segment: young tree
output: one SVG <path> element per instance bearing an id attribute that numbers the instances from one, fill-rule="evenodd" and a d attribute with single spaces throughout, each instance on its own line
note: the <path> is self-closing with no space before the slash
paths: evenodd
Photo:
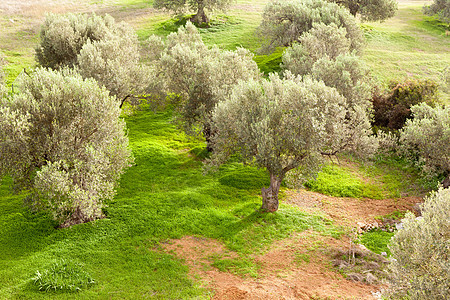
<path id="1" fill-rule="evenodd" d="M 423 166 L 425 172 L 438 173 L 444 173 L 446 177 L 443 182 L 444 187 L 450 187 L 450 106 L 440 106 L 432 107 L 422 102 L 421 104 L 411 107 L 413 118 L 412 120 L 407 120 L 404 127 L 400 132 L 400 144 L 404 151 L 411 157 L 418 160 L 419 165 Z"/>
<path id="2" fill-rule="evenodd" d="M 394 16 L 398 8 L 397 1 L 393 0 L 330 0 L 348 9 L 353 16 L 360 14 L 362 21 L 383 21 Z"/>
<path id="3" fill-rule="evenodd" d="M 146 68 L 139 64 L 140 57 L 139 50 L 139 43 L 136 35 L 129 25 L 123 23 L 116 23 L 112 17 L 108 15 L 103 16 L 68 13 L 64 15 L 48 14 L 40 32 L 41 41 L 36 50 L 36 58 L 41 66 L 56 69 L 64 67 L 76 68 L 84 78 L 95 78 L 99 84 L 104 86 L 123 103 L 126 97 L 131 94 L 139 94 L 143 92 L 146 85 L 148 85 L 150 73 Z"/>
<path id="4" fill-rule="evenodd" d="M 7 174 L 11 176 L 17 188 L 30 191 L 29 203 L 34 209 L 48 211 L 63 227 L 90 221 L 102 217 L 103 201 L 112 198 L 115 193 L 114 189 L 120 176 L 132 161 L 125 129 L 125 122 L 119 118 L 120 110 L 113 98 L 92 79 L 84 79 L 78 74 L 70 70 L 56 71 L 39 68 L 33 74 L 21 78 L 19 84 L 19 92 L 0 102 L 0 178 Z"/>
<path id="5" fill-rule="evenodd" d="M 403 220 L 403 228 L 398 231 L 391 240 L 389 247 L 392 253 L 393 260 L 390 265 L 390 287 L 388 295 L 389 299 L 450 299 L 450 248 L 450 189 L 440 189 L 427 198 L 422 206 L 422 217 L 417 218 L 409 211 Z"/>
<path id="6" fill-rule="evenodd" d="M 213 124 L 217 133 L 214 137 L 213 155 L 209 163 L 211 167 L 219 165 L 226 161 L 228 157 L 234 153 L 239 153 L 244 162 L 253 163 L 260 167 L 264 167 L 269 171 L 271 180 L 269 188 L 262 188 L 262 194 L 263 202 L 261 210 L 267 212 L 275 212 L 278 208 L 278 194 L 281 182 L 288 171 L 299 168 L 306 170 L 317 167 L 320 161 L 321 155 L 336 150 L 336 145 L 341 150 L 359 150 L 366 151 L 374 145 L 358 145 L 349 143 L 337 145 L 343 136 L 356 136 L 367 135 L 368 131 L 358 131 L 349 126 L 346 116 L 348 112 L 345 98 L 334 89 L 326 86 L 323 83 L 306 78 L 288 76 L 284 79 L 280 79 L 276 74 L 270 74 L 270 80 L 240 82 L 235 88 L 229 100 L 218 103 L 213 115 Z"/>
<path id="7" fill-rule="evenodd" d="M 425 14 L 430 15 L 437 15 L 440 20 L 447 23 L 450 23 L 450 1 L 448 0 L 434 0 L 433 4 L 429 6 L 424 6 L 424 10 Z"/>
<path id="8" fill-rule="evenodd" d="M 249 51 L 243 48 L 239 48 L 234 51 L 222 51 L 216 47 L 208 48 L 203 42 L 200 35 L 194 25 L 189 23 L 184 27 L 179 28 L 178 32 L 169 35 L 166 42 L 162 44 L 157 38 L 152 37 L 153 49 L 161 49 L 157 67 L 165 85 L 164 90 L 168 93 L 175 93 L 181 95 L 181 100 L 177 107 L 184 125 L 185 130 L 189 135 L 194 133 L 199 124 L 208 143 L 211 133 L 210 115 L 216 104 L 224 99 L 239 80 L 245 80 L 251 78 L 259 78 L 260 72 Z"/>
<path id="9" fill-rule="evenodd" d="M 312 28 L 314 23 L 323 23 L 326 25 L 334 24 L 339 28 L 345 28 L 346 32 L 346 36 L 350 41 L 350 48 L 359 51 L 362 47 L 364 43 L 364 38 L 360 29 L 354 17 L 345 8 L 341 7 L 334 3 L 327 2 L 323 0 L 306 0 L 302 1 L 294 0 L 283 1 L 279 0 L 273 0 L 266 5 L 263 15 L 263 19 L 257 30 L 258 34 L 266 41 L 262 49 L 270 50 L 278 46 L 289 46 L 298 41 L 302 34 L 308 31 Z"/>
<path id="10" fill-rule="evenodd" d="M 197 11 L 197 12 L 191 19 L 192 22 L 199 25 L 204 23 L 209 24 L 209 19 L 205 13 L 205 9 L 210 10 L 223 10 L 227 9 L 233 0 L 155 0 L 153 4 L 155 8 L 160 9 L 165 9 L 170 11 L 177 15 L 184 13 L 189 9 Z"/>

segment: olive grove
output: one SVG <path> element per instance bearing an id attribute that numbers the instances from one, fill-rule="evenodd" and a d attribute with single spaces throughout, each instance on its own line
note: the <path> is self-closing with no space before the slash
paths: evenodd
<path id="1" fill-rule="evenodd" d="M 177 15 L 185 13 L 189 10 L 195 10 L 196 13 L 190 20 L 194 23 L 199 25 L 204 24 L 208 24 L 210 20 L 206 14 L 205 10 L 224 10 L 229 7 L 233 0 L 154 0 L 153 6 L 158 9 L 165 9 L 172 12 Z"/>
<path id="2" fill-rule="evenodd" d="M 180 27 L 178 32 L 170 34 L 165 42 L 154 36 L 149 39 L 150 47 L 154 53 L 160 52 L 155 58 L 155 63 L 163 89 L 167 93 L 175 93 L 181 96 L 177 108 L 185 131 L 189 134 L 197 133 L 198 125 L 208 143 L 211 133 L 211 125 L 210 116 L 216 104 L 225 99 L 239 80 L 256 79 L 260 77 L 260 72 L 249 51 L 243 48 L 239 48 L 234 51 L 223 51 L 216 47 L 209 48 L 204 44 L 198 31 L 192 23 L 188 22 L 185 27 Z"/>
<path id="3" fill-rule="evenodd" d="M 267 212 L 275 212 L 278 208 L 278 196 L 280 185 L 287 172 L 296 169 L 304 173 L 310 169 L 316 169 L 323 155 L 333 154 L 346 150 L 368 155 L 377 147 L 369 138 L 370 128 L 355 126 L 352 121 L 358 118 L 348 117 L 354 114 L 365 113 L 358 110 L 349 110 L 346 99 L 335 89 L 313 79 L 297 77 L 289 74 L 283 79 L 272 73 L 269 79 L 242 81 L 235 87 L 229 99 L 218 104 L 213 115 L 213 124 L 216 134 L 213 138 L 213 154 L 208 164 L 210 168 L 224 163 L 233 153 L 239 153 L 243 161 L 265 168 L 270 172 L 270 187 L 262 189 L 263 202 L 261 210 Z"/>
<path id="4" fill-rule="evenodd" d="M 86 222 L 103 217 L 104 201 L 112 198 L 115 193 L 115 187 L 120 176 L 132 161 L 131 152 L 128 148 L 128 139 L 125 133 L 125 122 L 119 118 L 120 110 L 113 97 L 93 79 L 84 79 L 74 71 L 66 69 L 58 71 L 39 68 L 29 76 L 20 76 L 17 86 L 19 91 L 8 98 L 3 98 L 0 103 L 0 178 L 10 175 L 17 190 L 29 190 L 28 203 L 35 210 L 48 211 L 59 224 L 63 227 Z"/>

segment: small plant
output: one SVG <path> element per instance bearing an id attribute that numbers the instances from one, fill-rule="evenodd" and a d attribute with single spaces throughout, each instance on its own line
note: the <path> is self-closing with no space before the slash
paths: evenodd
<path id="1" fill-rule="evenodd" d="M 32 279 L 41 291 L 47 291 L 52 290 L 57 291 L 74 292 L 78 291 L 95 283 L 94 279 L 85 271 L 82 265 L 76 262 L 61 259 L 53 264 L 48 268 L 42 271 L 37 270 L 34 277 Z"/>

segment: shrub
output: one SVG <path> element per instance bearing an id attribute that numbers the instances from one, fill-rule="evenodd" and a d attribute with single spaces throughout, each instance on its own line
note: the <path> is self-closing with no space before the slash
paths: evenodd
<path id="1" fill-rule="evenodd" d="M 450 189 L 440 189 L 427 198 L 422 206 L 422 217 L 416 218 L 412 213 L 408 213 L 403 221 L 403 228 L 396 233 L 392 239 L 389 247 L 394 259 L 390 266 L 391 274 L 390 281 L 391 285 L 388 295 L 390 299 L 450 299 L 450 251 L 449 247 L 450 235 Z"/>
<path id="2" fill-rule="evenodd" d="M 34 284 L 38 286 L 39 290 L 44 291 L 54 290 L 52 291 L 73 292 L 78 291 L 95 283 L 94 279 L 84 270 L 83 265 L 76 262 L 64 260 L 59 260 L 41 272 L 38 270 L 33 278 Z"/>
<path id="3" fill-rule="evenodd" d="M 39 68 L 29 76 L 22 76 L 18 81 L 19 91 L 9 99 L 0 101 L 0 178 L 7 174 L 11 175 L 17 188 L 30 190 L 31 194 L 28 200 L 33 209 L 47 211 L 63 226 L 86 222 L 102 217 L 103 201 L 114 196 L 116 183 L 126 167 L 131 163 L 131 153 L 128 147 L 128 139 L 125 133 L 125 123 L 119 118 L 120 110 L 114 99 L 92 79 L 84 79 L 78 74 L 70 70 L 56 71 Z"/>
<path id="4" fill-rule="evenodd" d="M 424 103 L 432 104 L 436 102 L 438 87 L 435 82 L 428 80 L 408 80 L 404 82 L 392 82 L 389 87 L 389 92 L 383 94 L 378 90 L 373 90 L 372 100 L 374 108 L 374 119 L 372 125 L 390 130 L 398 130 L 403 127 L 407 119 L 411 119 L 411 107 L 420 103 L 426 102 Z"/>
<path id="5" fill-rule="evenodd" d="M 414 160 L 422 167 L 424 172 L 428 174 L 443 174 L 448 177 L 442 182 L 447 188 L 450 184 L 450 106 L 441 107 L 437 106 L 433 108 L 423 102 L 422 104 L 411 107 L 412 113 L 414 117 L 412 120 L 408 120 L 403 128 L 400 132 L 400 148 L 408 157 Z"/>

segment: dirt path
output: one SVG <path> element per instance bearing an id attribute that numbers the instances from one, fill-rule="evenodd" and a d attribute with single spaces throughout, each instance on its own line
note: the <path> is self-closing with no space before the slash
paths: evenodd
<path id="1" fill-rule="evenodd" d="M 311 231 L 294 234 L 291 238 L 275 242 L 266 253 L 251 256 L 260 267 L 257 278 L 239 276 L 226 272 L 222 272 L 212 266 L 213 258 L 218 256 L 222 258 L 234 258 L 238 255 L 231 252 L 220 242 L 210 239 L 187 236 L 164 245 L 164 249 L 183 259 L 190 268 L 191 277 L 202 282 L 203 286 L 211 291 L 213 299 L 221 300 L 248 299 L 380 299 L 376 295 L 382 287 L 378 285 L 370 285 L 347 280 L 331 266 L 333 252 L 348 248 L 349 242 L 348 238 L 336 239 Z M 357 222 L 373 222 L 375 216 L 385 215 L 398 210 L 411 209 L 414 204 L 422 200 L 417 197 L 377 200 L 330 197 L 304 190 L 289 192 L 285 202 L 294 205 L 307 212 L 323 212 L 338 224 L 348 227 L 356 227 Z"/>

